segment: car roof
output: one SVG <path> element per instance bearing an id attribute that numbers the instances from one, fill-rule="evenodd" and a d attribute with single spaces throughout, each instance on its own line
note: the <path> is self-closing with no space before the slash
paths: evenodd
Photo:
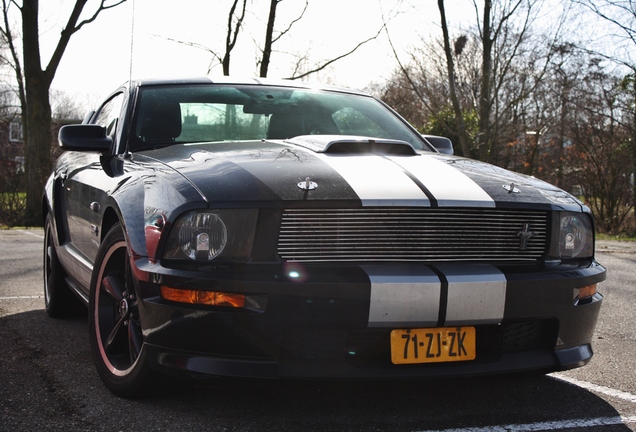
<path id="1" fill-rule="evenodd" d="M 201 84 L 230 84 L 247 85 L 270 86 L 289 87 L 303 89 L 327 90 L 364 95 L 368 95 L 367 93 L 353 89 L 300 81 L 286 79 L 231 77 L 224 76 L 212 77 L 203 76 L 199 77 L 156 78 L 147 78 L 131 80 L 132 86 L 147 87 L 145 86 L 164 85 Z"/>

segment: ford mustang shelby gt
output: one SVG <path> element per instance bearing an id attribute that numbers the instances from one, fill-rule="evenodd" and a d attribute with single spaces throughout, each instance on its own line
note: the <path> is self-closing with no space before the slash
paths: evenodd
<path id="1" fill-rule="evenodd" d="M 88 306 L 91 351 L 100 377 L 113 393 L 127 397 L 140 391 L 152 372 L 169 372 L 197 376 L 357 378 L 423 378 L 526 371 L 553 371 L 583 366 L 592 356 L 591 341 L 602 301 L 596 285 L 605 279 L 605 269 L 594 259 L 594 229 L 589 209 L 568 193 L 543 182 L 476 161 L 453 156 L 449 139 L 421 135 L 380 100 L 359 92 L 285 82 L 211 80 L 206 78 L 177 81 L 131 81 L 115 92 L 79 125 L 63 126 L 58 137 L 63 152 L 46 184 L 43 203 L 45 219 L 44 266 L 46 312 L 55 318 L 71 313 L 80 302 Z"/>

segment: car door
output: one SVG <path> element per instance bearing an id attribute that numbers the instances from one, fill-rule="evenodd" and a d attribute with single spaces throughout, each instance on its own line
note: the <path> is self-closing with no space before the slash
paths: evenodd
<path id="1" fill-rule="evenodd" d="M 103 209 L 108 193 L 117 184 L 117 179 L 104 173 L 100 154 L 87 152 L 73 152 L 65 157 L 73 162 L 67 165 L 67 172 L 63 173 L 65 177 L 63 190 L 66 220 L 70 246 L 79 257 L 86 260 L 87 268 L 81 276 L 82 282 L 88 284 L 90 280 L 90 268 L 96 256 L 100 241 L 100 231 Z M 102 125 L 107 128 L 107 134 L 113 138 L 113 145 L 116 146 L 116 131 L 124 100 L 124 93 L 117 93 L 103 104 L 89 123 Z"/>

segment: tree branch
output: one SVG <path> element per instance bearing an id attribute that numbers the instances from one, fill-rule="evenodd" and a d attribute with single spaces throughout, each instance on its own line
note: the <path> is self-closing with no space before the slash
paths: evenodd
<path id="1" fill-rule="evenodd" d="M 221 60 L 224 75 L 228 76 L 230 73 L 230 63 L 231 53 L 235 46 L 239 35 L 246 12 L 246 6 L 247 0 L 243 0 L 241 15 L 237 19 L 234 30 L 232 30 L 232 23 L 237 4 L 239 0 L 235 0 L 228 15 L 228 19 L 226 41 L 225 54 Z"/>
<path id="2" fill-rule="evenodd" d="M 302 19 L 308 7 L 308 4 L 309 0 L 305 0 L 305 5 L 303 10 L 297 18 L 291 21 L 287 28 L 279 33 L 278 36 L 277 36 L 272 39 L 272 43 L 276 43 L 278 40 L 289 32 L 293 26 L 295 24 Z"/>
<path id="3" fill-rule="evenodd" d="M 168 41 L 173 42 L 184 45 L 188 47 L 199 49 L 205 51 L 213 56 L 217 60 L 220 62 L 222 61 L 222 57 L 216 52 L 212 50 L 206 46 L 195 42 L 191 42 L 183 41 L 167 37 L 163 38 Z M 156 37 L 164 37 L 159 35 L 153 35 Z"/>
<path id="4" fill-rule="evenodd" d="M 292 80 L 296 80 L 301 79 L 307 76 L 325 69 L 325 68 L 339 60 L 346 57 L 350 55 L 356 51 L 361 47 L 367 43 L 373 40 L 377 39 L 380 34 L 385 27 L 384 24 L 377 33 L 373 36 L 357 44 L 354 48 L 349 51 L 327 61 L 318 66 L 311 70 L 300 75 L 286 78 Z"/>
<path id="5" fill-rule="evenodd" d="M 26 102 L 25 87 L 25 83 L 20 60 L 20 57 L 14 43 L 14 39 L 9 22 L 8 15 L 9 9 L 12 3 L 19 8 L 13 0 L 8 5 L 6 0 L 2 0 L 3 8 L 3 12 L 4 28 L 1 29 L 2 34 L 6 40 L 11 54 L 11 61 L 8 61 L 14 71 L 18 85 L 18 96 L 21 102 L 22 106 L 24 106 Z"/>
<path id="6" fill-rule="evenodd" d="M 78 25 L 77 23 L 85 5 L 88 0 L 77 0 L 64 29 L 61 33 L 60 38 L 47 67 L 44 72 L 48 80 L 52 81 L 64 53 L 67 47 L 71 37 L 85 25 L 94 21 L 101 12 L 115 7 L 125 2 L 127 0 L 121 0 L 109 5 L 105 4 L 107 0 L 101 0 L 100 5 L 91 17 L 82 21 Z"/>

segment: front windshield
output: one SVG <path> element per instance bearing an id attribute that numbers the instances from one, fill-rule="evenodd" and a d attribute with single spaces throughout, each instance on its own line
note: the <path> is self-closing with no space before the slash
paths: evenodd
<path id="1" fill-rule="evenodd" d="M 276 140 L 287 139 L 302 135 L 348 135 L 408 141 L 416 149 L 428 149 L 419 135 L 377 100 L 370 97 L 346 93 L 282 87 L 239 85 L 172 85 L 142 87 L 134 125 L 135 136 L 130 150 L 138 150 L 180 143 L 231 141 Z"/>

